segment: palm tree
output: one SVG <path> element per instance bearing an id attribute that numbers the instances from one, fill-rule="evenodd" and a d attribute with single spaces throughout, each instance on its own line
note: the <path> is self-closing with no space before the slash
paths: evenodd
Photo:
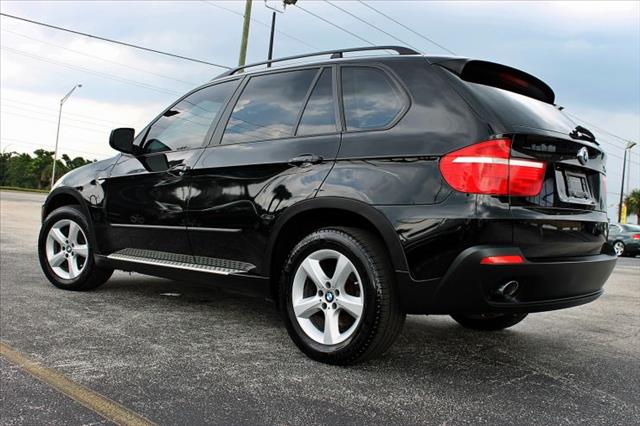
<path id="1" fill-rule="evenodd" d="M 625 203 L 627 207 L 627 214 L 636 214 L 637 218 L 637 221 L 640 225 L 640 189 L 634 189 L 625 199 Z"/>

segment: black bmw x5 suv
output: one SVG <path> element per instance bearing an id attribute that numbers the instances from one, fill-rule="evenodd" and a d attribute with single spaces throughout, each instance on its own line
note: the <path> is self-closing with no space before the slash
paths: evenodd
<path id="1" fill-rule="evenodd" d="M 134 136 L 134 129 L 123 128 L 112 131 L 109 144 L 121 154 L 75 170 L 58 181 L 43 206 L 38 255 L 45 274 L 57 288 L 89 291 L 106 282 L 115 269 L 226 286 L 238 291 L 263 294 L 278 302 L 290 336 L 300 349 L 315 360 L 347 365 L 385 352 L 401 330 L 406 314 L 449 314 L 464 327 L 492 331 L 515 325 L 530 313 L 580 305 L 598 299 L 617 259 L 608 243 L 605 192 L 605 156 L 591 132 L 569 119 L 554 103 L 554 93 L 546 83 L 522 71 L 494 63 L 463 58 L 423 56 L 407 48 L 388 46 L 374 48 L 396 51 L 394 55 L 344 57 L 342 53 L 369 48 L 316 53 L 315 63 L 247 71 L 260 64 L 234 69 L 183 96 Z"/>

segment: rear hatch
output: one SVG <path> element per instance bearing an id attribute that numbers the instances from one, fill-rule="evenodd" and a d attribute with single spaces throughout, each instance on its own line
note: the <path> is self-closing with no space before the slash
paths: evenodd
<path id="1" fill-rule="evenodd" d="M 529 197 L 509 196 L 511 217 L 522 220 L 514 222 L 514 242 L 523 245 L 527 256 L 536 258 L 576 256 L 600 253 L 606 238 L 606 219 L 605 155 L 592 133 L 572 120 L 554 105 L 555 96 L 551 88 L 539 79 L 516 69 L 493 63 L 461 59 L 434 61 L 444 70 L 458 92 L 491 128 L 491 134 L 512 138 L 511 159 L 536 160 L 545 163 L 544 179 L 540 193 Z"/>

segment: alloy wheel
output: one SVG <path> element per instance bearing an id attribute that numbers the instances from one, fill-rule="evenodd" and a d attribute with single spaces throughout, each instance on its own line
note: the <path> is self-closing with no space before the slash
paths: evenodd
<path id="1" fill-rule="evenodd" d="M 313 252 L 304 259 L 299 266 L 293 279 L 292 296 L 292 306 L 297 322 L 307 336 L 317 342 L 326 345 L 334 345 L 342 342 L 349 338 L 355 331 L 363 315 L 364 303 L 364 293 L 361 279 L 354 265 L 348 257 L 337 251 L 328 249 L 324 249 Z"/>
<path id="2" fill-rule="evenodd" d="M 624 252 L 624 243 L 620 242 L 622 241 L 617 241 L 614 245 L 614 249 L 615 253 L 617 256 L 621 256 Z"/>
<path id="3" fill-rule="evenodd" d="M 70 280 L 74 279 L 80 275 L 86 266 L 89 253 L 89 247 L 87 238 L 81 227 L 75 222 L 69 219 L 63 219 L 56 222 L 50 229 L 47 235 L 46 246 L 46 255 L 48 263 L 54 273 L 60 278 Z"/>

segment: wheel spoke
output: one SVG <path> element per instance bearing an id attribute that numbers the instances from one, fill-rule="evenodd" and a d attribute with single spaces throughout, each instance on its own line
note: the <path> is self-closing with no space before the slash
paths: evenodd
<path id="1" fill-rule="evenodd" d="M 76 245 L 74 248 L 75 253 L 78 255 L 82 256 L 83 258 L 87 258 L 88 256 L 88 245 L 84 244 L 86 245 Z"/>
<path id="2" fill-rule="evenodd" d="M 337 261 L 335 271 L 333 275 L 332 281 L 333 287 L 343 289 L 344 285 L 351 274 L 354 272 L 352 264 L 346 256 L 341 254 Z"/>
<path id="3" fill-rule="evenodd" d="M 324 344 L 333 344 L 337 342 L 339 338 L 340 334 L 339 329 L 339 324 L 338 320 L 339 314 L 337 310 L 325 310 L 325 318 L 324 331 L 323 338 Z"/>
<path id="4" fill-rule="evenodd" d="M 71 222 L 69 226 L 69 230 L 68 239 L 70 243 L 78 244 L 78 235 L 80 231 L 80 227 L 74 222 Z"/>
<path id="5" fill-rule="evenodd" d="M 50 235 L 58 244 L 62 245 L 66 244 L 67 237 L 63 234 L 60 228 L 54 227 L 50 229 Z"/>
<path id="6" fill-rule="evenodd" d="M 64 251 L 60 251 L 49 258 L 49 263 L 51 267 L 58 267 L 62 264 L 65 259 L 65 253 Z"/>
<path id="7" fill-rule="evenodd" d="M 318 260 L 308 258 L 303 261 L 302 266 L 310 279 L 314 282 L 316 286 L 320 289 L 324 288 L 324 284 L 330 280 L 326 275 L 322 269 Z"/>
<path id="8" fill-rule="evenodd" d="M 301 299 L 295 302 L 293 307 L 295 315 L 300 318 L 308 318 L 320 310 L 321 303 L 316 296 L 312 296 L 312 297 Z"/>
<path id="9" fill-rule="evenodd" d="M 78 267 L 77 263 L 77 259 L 74 257 L 70 257 L 66 260 L 68 260 L 69 278 L 72 279 L 76 277 L 80 274 L 80 270 Z"/>
<path id="10" fill-rule="evenodd" d="M 346 311 L 350 315 L 357 320 L 362 315 L 363 307 L 362 299 L 355 297 L 347 295 L 341 294 L 336 300 L 338 306 Z"/>

